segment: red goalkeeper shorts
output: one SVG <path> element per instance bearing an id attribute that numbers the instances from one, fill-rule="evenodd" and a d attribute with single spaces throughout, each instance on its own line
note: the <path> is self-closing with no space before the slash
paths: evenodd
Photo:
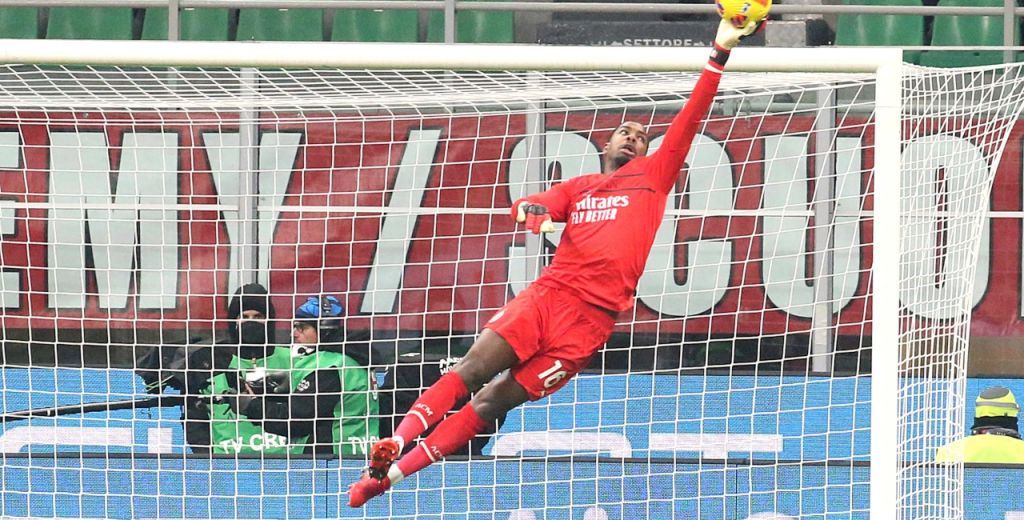
<path id="1" fill-rule="evenodd" d="M 556 391 L 587 366 L 595 353 L 601 349 L 611 335 L 616 319 L 607 312 L 580 299 L 567 291 L 532 283 L 494 315 L 484 327 L 502 336 L 513 348 L 519 360 L 518 364 L 511 369 L 511 374 L 527 391 L 531 400 L 537 400 Z"/>

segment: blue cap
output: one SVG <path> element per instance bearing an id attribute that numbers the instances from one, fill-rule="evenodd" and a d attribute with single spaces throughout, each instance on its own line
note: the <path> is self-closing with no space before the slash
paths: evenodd
<path id="1" fill-rule="evenodd" d="M 315 321 L 327 318 L 339 318 L 344 316 L 344 307 L 336 297 L 331 296 L 318 297 L 309 297 L 306 302 L 297 309 L 295 313 L 295 319 L 306 321 Z M 332 322 L 336 320 L 327 320 Z"/>

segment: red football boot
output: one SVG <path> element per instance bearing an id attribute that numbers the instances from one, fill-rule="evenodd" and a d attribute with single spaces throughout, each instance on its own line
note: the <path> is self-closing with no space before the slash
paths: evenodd
<path id="1" fill-rule="evenodd" d="M 391 438 L 386 438 L 379 441 L 372 447 L 368 472 L 369 476 L 382 482 L 386 477 L 393 463 L 401 454 L 402 448 L 398 442 Z"/>
<path id="2" fill-rule="evenodd" d="M 349 498 L 349 507 L 356 508 L 363 506 L 370 499 L 383 494 L 391 487 L 390 479 L 385 476 L 384 480 L 379 480 L 370 476 L 369 471 L 363 473 L 363 476 L 361 480 L 350 485 L 348 490 Z"/>

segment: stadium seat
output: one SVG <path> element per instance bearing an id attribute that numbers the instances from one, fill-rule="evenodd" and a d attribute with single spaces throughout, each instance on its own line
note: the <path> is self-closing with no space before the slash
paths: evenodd
<path id="1" fill-rule="evenodd" d="M 323 41 L 323 12 L 319 9 L 242 9 L 239 14 L 236 40 L 241 41 L 253 40 L 260 41 Z"/>
<path id="2" fill-rule="evenodd" d="M 841 13 L 838 18 L 835 45 L 841 46 L 924 46 L 924 18 L 920 16 L 898 15 L 858 14 Z M 921 0 L 843 0 L 844 5 L 922 6 Z M 904 60 L 913 63 L 919 63 L 921 51 L 904 51 Z"/>
<path id="3" fill-rule="evenodd" d="M 456 13 L 456 27 L 457 43 L 514 43 L 513 12 L 480 11 L 464 10 Z M 432 42 L 444 42 L 444 13 L 435 11 L 431 13 L 428 30 L 427 41 Z"/>
<path id="4" fill-rule="evenodd" d="M 17 7 L 15 8 L 4 8 L 0 9 L 0 38 L 25 39 L 34 39 L 39 37 L 38 9 L 33 7 L 29 8 L 25 7 Z"/>
<path id="5" fill-rule="evenodd" d="M 1002 46 L 1004 34 L 1002 16 L 936 16 L 933 24 L 931 46 Z M 921 65 L 937 67 L 950 67 L 988 65 L 1003 62 L 1003 51 L 925 51 L 921 58 Z M 972 6 L 977 7 L 1002 7 L 1005 0 L 940 0 L 937 6 L 946 7 Z M 1014 45 L 1020 45 L 1020 36 L 1015 23 Z"/>
<path id="6" fill-rule="evenodd" d="M 225 9 L 182 9 L 179 13 L 179 40 L 208 41 L 224 41 L 228 40 L 229 18 L 229 11 Z M 142 40 L 164 40 L 168 38 L 168 12 L 166 8 L 152 8 L 146 10 L 142 33 Z"/>
<path id="7" fill-rule="evenodd" d="M 46 38 L 51 39 L 86 39 L 109 40 L 133 40 L 133 13 L 131 8 L 54 7 L 49 9 L 49 15 L 47 27 Z"/>
<path id="8" fill-rule="evenodd" d="M 367 10 L 339 10 L 335 12 L 331 41 L 373 42 L 416 42 L 418 38 L 418 11 L 396 10 L 373 11 Z"/>

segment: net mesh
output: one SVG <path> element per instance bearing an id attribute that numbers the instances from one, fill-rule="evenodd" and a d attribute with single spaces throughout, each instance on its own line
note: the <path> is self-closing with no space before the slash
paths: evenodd
<path id="1" fill-rule="evenodd" d="M 694 73 L 595 73 L 10 67 L 0 69 L 0 257 L 5 363 L 1 376 L 4 413 L 86 403 L 93 406 L 3 421 L 2 516 L 68 517 L 383 518 L 746 518 L 760 514 L 862 519 L 869 515 L 871 349 L 901 348 L 899 509 L 905 518 L 962 518 L 962 466 L 929 464 L 937 447 L 963 436 L 967 338 L 980 252 L 988 243 L 986 213 L 992 177 L 1022 102 L 1018 67 L 963 70 L 904 69 L 901 178 L 900 335 L 896 346 L 872 338 L 874 182 L 874 151 L 874 122 L 875 77 L 867 74 L 727 74 L 687 158 L 639 284 L 636 308 L 621 315 L 610 342 L 583 373 L 554 395 L 511 411 L 494 434 L 477 440 L 471 458 L 457 456 L 409 478 L 362 510 L 347 509 L 344 490 L 366 464 L 366 448 L 404 415 L 403 405 L 464 355 L 485 322 L 535 277 L 561 240 L 562 225 L 543 237 L 530 236 L 507 217 L 510 202 L 578 175 L 598 172 L 603 144 L 624 119 L 648 125 L 652 152 L 699 76 Z M 306 438 L 264 427 L 201 439 L 188 429 L 229 404 L 209 399 L 209 371 L 175 389 L 173 358 L 231 342 L 229 302 L 239 286 L 254 281 L 268 287 L 275 311 L 273 343 L 300 357 L 291 317 L 311 297 L 335 295 L 343 308 L 342 391 L 332 412 L 350 433 Z M 163 394 L 159 403 L 105 405 L 152 397 Z M 225 378 L 247 373 L 240 356 Z M 330 456 L 313 457 L 317 444 Z"/>
<path id="2" fill-rule="evenodd" d="M 965 416 L 966 400 L 976 397 L 965 392 L 970 312 L 989 275 L 986 264 L 977 260 L 990 248 L 991 221 L 987 219 L 993 180 L 1009 136 L 1021 109 L 1020 66 L 965 70 L 908 69 L 904 82 L 904 147 L 901 162 L 901 256 L 900 275 L 901 325 L 900 454 L 906 463 L 899 476 L 902 512 L 909 518 L 963 518 L 963 468 L 956 465 L 937 469 L 928 465 L 938 447 L 964 436 L 965 425 L 958 420 Z"/>

